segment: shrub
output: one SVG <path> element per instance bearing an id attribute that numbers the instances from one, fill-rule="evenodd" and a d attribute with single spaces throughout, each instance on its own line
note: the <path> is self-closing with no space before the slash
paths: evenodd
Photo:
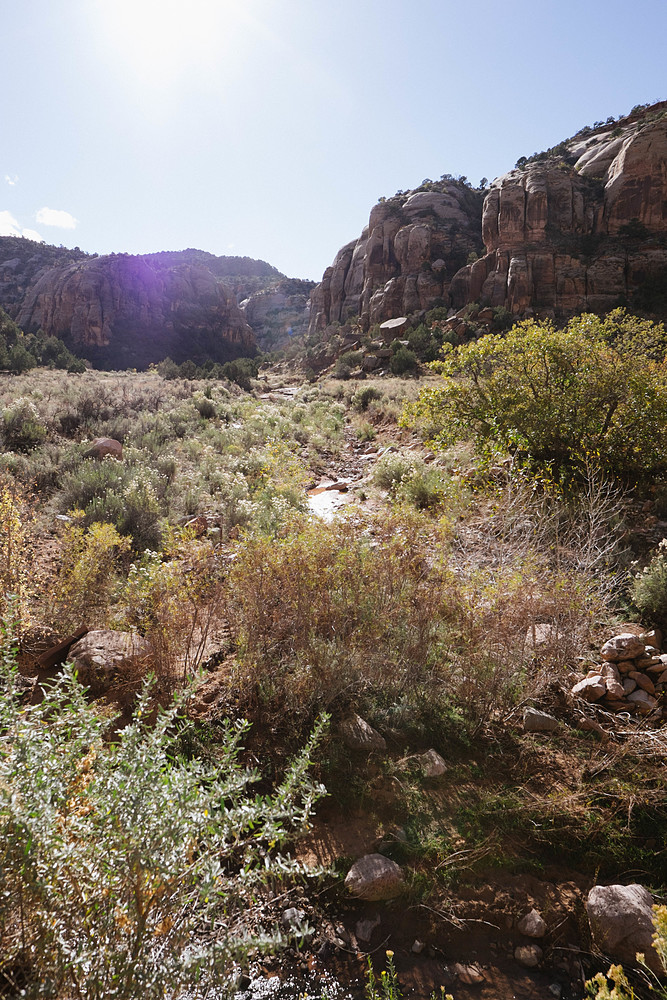
<path id="1" fill-rule="evenodd" d="M 0 708 L 4 747 L 0 760 L 0 902 L 5 920 L 0 921 L 5 979 L 19 961 L 29 976 L 20 996 L 67 996 L 90 999 L 145 1000 L 180 994 L 180 990 L 222 981 L 232 961 L 245 958 L 252 947 L 275 945 L 276 937 L 249 927 L 259 886 L 287 875 L 297 867 L 271 849 L 284 843 L 290 830 L 304 825 L 322 789 L 308 780 L 308 762 L 322 726 L 271 794 L 253 795 L 251 789 L 259 774 L 239 765 L 238 754 L 246 725 L 225 724 L 215 767 L 178 757 L 178 705 L 159 713 L 153 725 L 148 724 L 150 687 L 145 687 L 131 723 L 112 735 L 68 668 L 38 706 L 19 707 L 11 655 L 5 643 Z"/>
<path id="2" fill-rule="evenodd" d="M 656 554 L 642 572 L 637 575 L 632 582 L 631 591 L 632 598 L 639 611 L 651 621 L 663 629 L 667 628 L 667 539 L 663 539 Z"/>
<path id="3" fill-rule="evenodd" d="M 446 360 L 433 366 L 444 376 L 441 387 L 423 390 L 418 403 L 403 419 L 425 418 L 441 425 L 434 442 L 441 446 L 471 435 L 483 449 L 505 448 L 542 469 L 547 468 L 569 479 L 583 471 L 592 458 L 605 472 L 635 480 L 667 470 L 667 371 L 663 365 L 665 328 L 642 321 L 617 310 L 604 320 L 589 314 L 571 320 L 566 329 L 557 331 L 550 323 L 520 322 L 506 337 L 491 335 L 451 351 Z"/>
<path id="4" fill-rule="evenodd" d="M 418 360 L 415 352 L 404 346 L 400 346 L 390 359 L 390 369 L 393 374 L 400 375 L 415 371 L 418 366 Z"/>
<path id="5" fill-rule="evenodd" d="M 115 579 L 118 556 L 129 549 L 129 539 L 121 537 L 111 524 L 93 523 L 87 530 L 82 527 L 83 512 L 78 512 L 75 522 L 66 527 L 62 546 L 59 556 L 59 569 L 48 601 L 51 624 L 64 632 L 70 632 L 84 623 L 90 626 L 105 624 L 104 615 Z"/>
<path id="6" fill-rule="evenodd" d="M 365 386 L 358 389 L 354 394 L 351 399 L 352 406 L 359 412 L 363 412 L 367 410 L 371 401 L 382 399 L 382 394 L 378 389 L 373 386 Z"/>
<path id="7" fill-rule="evenodd" d="M 20 397 L 10 406 L 3 410 L 1 430 L 3 443 L 6 449 L 26 453 L 34 449 L 46 439 L 46 428 L 40 421 L 38 412 L 33 402 L 25 397 Z"/>

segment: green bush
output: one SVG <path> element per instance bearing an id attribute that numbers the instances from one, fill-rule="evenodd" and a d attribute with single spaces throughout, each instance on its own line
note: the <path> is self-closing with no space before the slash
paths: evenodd
<path id="1" fill-rule="evenodd" d="M 664 328 L 616 310 L 604 320 L 587 313 L 570 321 L 566 329 L 557 329 L 549 322 L 524 321 L 504 336 L 491 335 L 451 351 L 446 360 L 433 366 L 444 377 L 440 387 L 423 390 L 417 403 L 403 419 L 425 418 L 440 428 L 434 442 L 443 447 L 460 438 L 473 437 L 483 450 L 506 449 L 538 467 L 570 479 L 594 462 L 606 473 L 635 480 L 667 471 L 667 376 Z"/>
<path id="2" fill-rule="evenodd" d="M 639 610 L 646 619 L 662 629 L 667 628 L 667 539 L 663 539 L 659 546 L 659 550 L 642 572 L 634 578 L 631 588 L 632 599 Z"/>
<path id="3" fill-rule="evenodd" d="M 382 399 L 382 394 L 378 389 L 373 386 L 365 386 L 358 389 L 354 394 L 351 399 L 352 406 L 359 412 L 363 412 L 367 410 L 371 401 Z"/>
<path id="4" fill-rule="evenodd" d="M 418 360 L 415 352 L 404 346 L 400 346 L 390 359 L 390 369 L 393 375 L 402 375 L 415 371 L 418 366 Z"/>
<path id="5" fill-rule="evenodd" d="M 46 428 L 41 422 L 36 408 L 33 402 L 25 397 L 21 397 L 8 407 L 3 410 L 0 428 L 4 447 L 13 451 L 26 453 L 34 449 L 46 439 Z"/>
<path id="6" fill-rule="evenodd" d="M 0 937 L 4 981 L 20 966 L 26 977 L 19 994 L 24 997 L 63 996 L 91 999 L 146 1000 L 178 995 L 182 989 L 223 982 L 233 961 L 246 959 L 249 949 L 275 947 L 277 934 L 262 934 L 251 924 L 259 887 L 294 872 L 295 864 L 275 854 L 290 832 L 306 824 L 312 805 L 324 790 L 308 779 L 308 762 L 322 725 L 271 794 L 254 795 L 252 788 L 260 775 L 240 765 L 237 757 L 247 725 L 228 723 L 222 727 L 215 766 L 179 758 L 179 707 L 151 715 L 149 685 L 138 700 L 133 721 L 118 732 L 90 704 L 69 668 L 46 694 L 41 705 L 20 707 L 13 654 L 6 641 L 2 646 L 0 723 L 4 743 L 0 763 Z"/>

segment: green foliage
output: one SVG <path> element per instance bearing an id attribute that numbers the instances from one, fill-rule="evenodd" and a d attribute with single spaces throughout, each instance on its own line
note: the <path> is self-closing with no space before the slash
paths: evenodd
<path id="1" fill-rule="evenodd" d="M 390 369 L 393 375 L 404 375 L 408 373 L 412 373 L 418 368 L 418 361 L 417 356 L 414 351 L 404 346 L 400 346 L 390 359 Z"/>
<path id="2" fill-rule="evenodd" d="M 631 588 L 631 595 L 634 603 L 642 614 L 650 621 L 663 629 L 667 627 L 667 540 L 663 540 L 660 544 L 658 553 L 654 555 L 649 564 L 634 578 Z"/>
<path id="3" fill-rule="evenodd" d="M 40 420 L 36 405 L 26 397 L 20 397 L 11 405 L 2 410 L 2 422 L 0 426 L 0 430 L 4 447 L 13 451 L 26 453 L 34 449 L 46 439 L 46 428 Z"/>
<path id="4" fill-rule="evenodd" d="M 382 394 L 378 389 L 373 386 L 362 386 L 354 394 L 351 399 L 352 406 L 359 412 L 363 412 L 367 410 L 369 405 L 372 401 L 382 399 Z"/>
<path id="5" fill-rule="evenodd" d="M 6 640 L 2 648 L 0 720 L 4 751 L 0 755 L 0 923 L 5 971 L 20 963 L 29 975 L 21 996 L 69 996 L 88 1000 L 161 998 L 201 984 L 223 982 L 232 961 L 245 958 L 251 948 L 276 947 L 277 934 L 264 934 L 249 926 L 258 889 L 268 881 L 287 876 L 296 865 L 274 853 L 293 830 L 303 826 L 323 789 L 308 779 L 309 758 L 322 731 L 322 724 L 271 794 L 254 795 L 251 788 L 260 775 L 240 765 L 238 755 L 247 725 L 229 723 L 223 727 L 215 765 L 179 758 L 179 706 L 175 704 L 149 722 L 150 686 L 144 688 L 131 723 L 112 734 L 68 669 L 37 706 L 19 707 L 11 647 Z"/>
<path id="6" fill-rule="evenodd" d="M 665 352 L 665 329 L 661 326 L 631 316 L 619 309 L 602 319 L 587 313 L 570 321 L 566 329 L 560 331 L 548 322 L 527 321 L 517 325 L 506 337 L 491 335 L 456 349 L 434 366 L 444 378 L 441 387 L 424 389 L 411 417 L 427 418 L 440 427 L 435 440 L 441 446 L 471 435 L 483 449 L 501 448 L 510 450 L 538 467 L 570 478 L 594 460 L 606 473 L 637 479 L 667 470 L 667 371 L 663 363 Z"/>

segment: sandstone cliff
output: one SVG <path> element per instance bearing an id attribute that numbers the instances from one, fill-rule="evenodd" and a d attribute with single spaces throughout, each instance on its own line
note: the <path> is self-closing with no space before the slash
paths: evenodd
<path id="1" fill-rule="evenodd" d="M 450 186 L 432 193 L 422 190 L 376 206 L 360 239 L 344 246 L 312 295 L 311 332 L 356 314 L 364 326 L 441 304 L 458 309 L 473 301 L 485 306 L 503 306 L 518 317 L 535 313 L 563 317 L 581 310 L 605 311 L 624 300 L 662 308 L 667 270 L 667 101 L 603 126 L 588 128 L 545 153 L 519 160 L 516 169 L 493 181 L 477 216 L 474 192 Z M 416 222 L 414 204 L 434 205 L 433 215 Z M 465 257 L 483 241 L 484 251 L 478 260 L 465 264 Z M 651 303 L 647 288 L 662 288 L 658 303 Z"/>
<path id="2" fill-rule="evenodd" d="M 219 361 L 256 353 L 255 335 L 237 301 L 237 296 L 248 297 L 284 278 L 277 270 L 266 263 L 245 258 L 219 257 L 195 250 L 136 256 L 124 254 L 91 257 L 78 250 L 50 247 L 22 239 L 0 238 L 0 303 L 22 328 L 29 332 L 42 328 L 46 334 L 59 337 L 76 353 L 103 367 L 141 367 L 170 355 L 176 362 L 190 358 L 200 363 L 209 358 Z"/>

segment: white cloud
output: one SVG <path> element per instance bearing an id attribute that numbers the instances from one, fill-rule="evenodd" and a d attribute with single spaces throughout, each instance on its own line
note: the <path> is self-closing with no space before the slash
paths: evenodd
<path id="1" fill-rule="evenodd" d="M 4 181 L 11 186 L 15 186 L 18 182 L 18 175 L 9 176 L 7 173 L 4 177 Z"/>
<path id="2" fill-rule="evenodd" d="M 5 210 L 0 212 L 0 236 L 21 236 L 21 229 L 18 222 L 9 211 Z"/>
<path id="3" fill-rule="evenodd" d="M 74 229 L 77 225 L 77 220 L 69 213 L 63 210 L 57 210 L 45 207 L 38 210 L 36 214 L 36 221 L 44 225 L 67 229 Z"/>
<path id="4" fill-rule="evenodd" d="M 42 237 L 37 231 L 27 228 L 22 228 L 19 223 L 9 211 L 5 210 L 0 211 L 0 236 L 9 236 L 22 237 L 42 243 Z"/>

